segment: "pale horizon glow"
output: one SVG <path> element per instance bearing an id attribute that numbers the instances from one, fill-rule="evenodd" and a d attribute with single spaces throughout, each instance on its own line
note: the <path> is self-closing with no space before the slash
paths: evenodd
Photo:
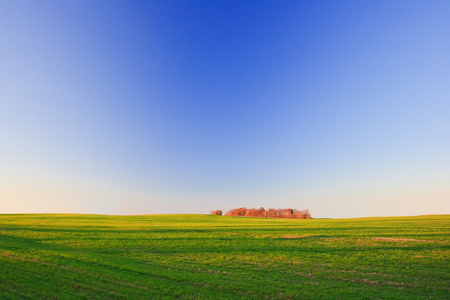
<path id="1" fill-rule="evenodd" d="M 315 218 L 335 218 L 450 214 L 450 1 L 240 1 L 49 1 L 0 1 L 0 213 L 64 213 L 131 214 L 207 213 L 212 210 L 251 207 L 309 209 Z"/>

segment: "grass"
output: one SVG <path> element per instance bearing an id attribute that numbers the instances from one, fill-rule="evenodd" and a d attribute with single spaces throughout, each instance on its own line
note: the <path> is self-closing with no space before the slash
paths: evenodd
<path id="1" fill-rule="evenodd" d="M 450 276 L 449 253 L 450 215 L 381 218 L 300 220 L 245 218 L 197 215 L 111 216 L 94 215 L 0 215 L 0 299 L 168 299 L 177 298 L 200 299 L 259 299 L 263 298 L 304 299 L 449 299 Z"/>

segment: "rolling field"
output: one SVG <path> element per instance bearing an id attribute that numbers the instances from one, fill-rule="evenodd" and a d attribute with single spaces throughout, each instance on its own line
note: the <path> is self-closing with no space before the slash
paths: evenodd
<path id="1" fill-rule="evenodd" d="M 286 219 L 267 219 L 196 215 L 105 216 L 98 215 L 0 215 L 0 299 L 141 299 L 180 298 L 205 299 L 259 299 L 263 298 L 304 299 L 450 299 L 450 215 L 384 218 L 294 220 Z"/>

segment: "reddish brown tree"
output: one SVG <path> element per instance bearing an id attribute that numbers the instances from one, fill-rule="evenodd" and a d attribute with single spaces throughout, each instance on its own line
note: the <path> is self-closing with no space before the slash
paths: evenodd
<path id="1" fill-rule="evenodd" d="M 268 209 L 266 212 L 266 217 L 271 218 L 275 218 L 277 217 L 277 213 L 275 209 L 271 208 L 272 209 Z"/>
<path id="2" fill-rule="evenodd" d="M 223 211 L 221 210 L 214 210 L 216 211 L 211 211 L 210 214 L 213 215 L 222 215 L 223 213 Z"/>
<path id="3" fill-rule="evenodd" d="M 249 209 L 248 208 L 245 214 L 245 216 L 252 217 L 265 217 L 265 209 L 262 207 L 258 209 L 255 208 Z"/>
<path id="4" fill-rule="evenodd" d="M 310 211 L 306 209 L 302 211 L 295 209 L 290 208 L 284 209 L 275 209 L 271 208 L 266 211 L 263 207 L 259 208 L 260 209 L 252 208 L 248 209 L 244 207 L 240 208 L 233 209 L 225 213 L 226 216 L 236 216 L 257 217 L 278 218 L 301 219 L 311 219 Z"/>
<path id="5" fill-rule="evenodd" d="M 262 207 L 261 206 L 258 210 L 258 217 L 266 217 L 266 210 Z"/>
<path id="6" fill-rule="evenodd" d="M 303 211 L 304 217 L 304 219 L 311 219 L 311 215 L 308 209 L 307 209 Z"/>
<path id="7" fill-rule="evenodd" d="M 247 208 L 243 207 L 241 208 L 239 208 L 233 209 L 225 213 L 226 216 L 245 216 L 245 214 L 247 210 Z"/>

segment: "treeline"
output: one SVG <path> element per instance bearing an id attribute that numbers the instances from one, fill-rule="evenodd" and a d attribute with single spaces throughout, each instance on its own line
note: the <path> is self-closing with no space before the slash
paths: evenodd
<path id="1" fill-rule="evenodd" d="M 311 216 L 309 210 L 302 210 L 304 211 L 289 208 L 285 209 L 273 209 L 273 208 L 266 210 L 263 207 L 259 208 L 253 208 L 249 209 L 242 207 L 243 208 L 238 208 L 230 210 L 224 214 L 227 216 L 234 216 L 251 217 L 274 218 L 302 219 L 311 219 Z M 222 210 L 217 210 L 209 212 L 213 215 L 221 215 L 223 214 Z"/>

